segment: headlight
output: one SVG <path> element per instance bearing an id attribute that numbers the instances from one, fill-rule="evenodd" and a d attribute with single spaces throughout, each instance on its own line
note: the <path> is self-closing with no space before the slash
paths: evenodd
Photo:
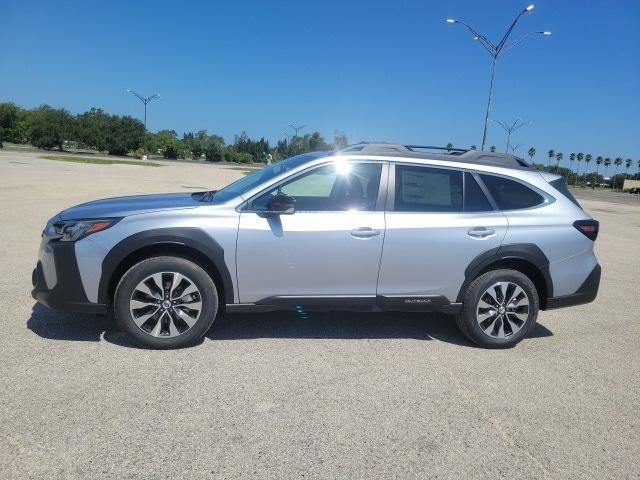
<path id="1" fill-rule="evenodd" d="M 119 221 L 121 219 L 107 218 L 109 219 L 85 220 L 77 220 L 61 221 L 54 223 L 53 227 L 57 236 L 59 241 L 76 241 L 94 233 L 102 231 L 109 228 Z"/>

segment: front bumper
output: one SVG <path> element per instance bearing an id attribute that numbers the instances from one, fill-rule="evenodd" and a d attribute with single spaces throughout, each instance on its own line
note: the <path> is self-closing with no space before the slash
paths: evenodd
<path id="1" fill-rule="evenodd" d="M 601 268 L 599 264 L 596 264 L 592 271 L 575 293 L 567 295 L 549 298 L 546 303 L 546 310 L 566 307 L 584 304 L 592 302 L 596 297 L 598 292 L 601 275 Z"/>
<path id="2" fill-rule="evenodd" d="M 75 252 L 74 244 L 70 242 L 47 242 L 48 256 L 52 254 L 56 280 L 55 285 L 51 288 L 47 287 L 42 261 L 39 260 L 32 274 L 33 289 L 31 293 L 32 297 L 42 304 L 53 309 L 71 311 L 91 313 L 106 313 L 107 305 L 90 302 L 87 299 L 78 268 Z"/>

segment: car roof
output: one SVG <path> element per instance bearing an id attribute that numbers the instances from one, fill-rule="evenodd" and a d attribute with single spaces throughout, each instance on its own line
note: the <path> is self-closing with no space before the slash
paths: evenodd
<path id="1" fill-rule="evenodd" d="M 355 145 L 351 145 L 335 152 L 336 155 L 372 155 L 394 157 L 405 159 L 427 160 L 436 160 L 457 163 L 463 163 L 499 167 L 522 170 L 533 170 L 532 166 L 522 159 L 513 155 L 482 151 L 443 147 L 395 144 L 382 142 L 364 142 Z"/>

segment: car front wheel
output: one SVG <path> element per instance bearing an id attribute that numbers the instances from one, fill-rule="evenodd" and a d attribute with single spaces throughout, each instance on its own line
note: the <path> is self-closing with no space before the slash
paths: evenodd
<path id="1" fill-rule="evenodd" d="M 218 307 L 218 297 L 215 285 L 211 278 L 201 267 L 186 259 L 175 257 L 164 256 L 146 259 L 132 266 L 122 277 L 116 289 L 114 301 L 114 315 L 119 326 L 137 344 L 147 348 L 162 349 L 179 348 L 193 345 L 203 338 L 213 323 Z"/>
<path id="2" fill-rule="evenodd" d="M 534 284 L 527 276 L 518 271 L 507 269 L 488 271 L 474 280 L 469 286 L 465 295 L 461 311 L 457 318 L 458 325 L 467 338 L 480 346 L 488 348 L 506 348 L 514 346 L 529 334 L 536 321 L 539 309 L 539 300 L 537 291 Z"/>

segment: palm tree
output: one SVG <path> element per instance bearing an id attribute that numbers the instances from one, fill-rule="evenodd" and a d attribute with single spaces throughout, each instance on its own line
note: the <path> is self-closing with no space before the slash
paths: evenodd
<path id="1" fill-rule="evenodd" d="M 586 154 L 585 157 L 585 186 L 586 184 L 586 177 L 588 170 L 588 164 L 592 161 L 592 157 L 593 158 L 591 154 Z"/>
<path id="2" fill-rule="evenodd" d="M 599 174 L 599 169 L 604 160 L 602 156 L 598 156 L 596 159 L 596 165 L 597 163 L 596 170 L 596 181 L 597 181 Z"/>
<path id="3" fill-rule="evenodd" d="M 606 178 L 606 175 L 608 167 L 611 165 L 611 158 L 607 157 L 604 161 L 605 169 L 604 177 Z"/>
<path id="4" fill-rule="evenodd" d="M 628 157 L 625 161 L 625 179 L 628 175 L 628 170 L 631 166 L 632 164 L 632 160 L 629 158 Z"/>
<path id="5" fill-rule="evenodd" d="M 492 152 L 492 153 L 496 151 L 496 146 L 494 145 L 493 144 L 490 148 L 490 152 Z"/>
<path id="6" fill-rule="evenodd" d="M 531 147 L 528 151 L 528 154 L 530 158 L 531 164 L 536 153 L 536 151 L 535 147 Z"/>
<path id="7" fill-rule="evenodd" d="M 617 157 L 614 162 L 614 163 L 616 167 L 614 177 L 614 189 L 615 187 L 615 182 L 619 166 L 623 163 L 623 161 L 621 157 Z"/>
<path id="8" fill-rule="evenodd" d="M 552 149 L 551 148 L 548 152 L 548 163 L 547 165 L 549 168 L 551 159 L 555 157 L 555 151 Z"/>
<path id="9" fill-rule="evenodd" d="M 584 158 L 584 154 L 581 152 L 576 155 L 577 164 L 576 175 L 576 184 L 578 183 L 579 169 L 580 163 Z"/>
<path id="10" fill-rule="evenodd" d="M 573 171 L 572 167 L 574 160 L 575 162 L 576 155 L 575 153 L 571 153 L 569 158 L 570 162 L 570 171 L 569 178 Z"/>
<path id="11" fill-rule="evenodd" d="M 559 164 L 560 162 L 563 158 L 563 153 L 561 152 L 559 152 L 555 154 L 556 162 L 556 173 L 560 172 L 559 171 Z"/>

